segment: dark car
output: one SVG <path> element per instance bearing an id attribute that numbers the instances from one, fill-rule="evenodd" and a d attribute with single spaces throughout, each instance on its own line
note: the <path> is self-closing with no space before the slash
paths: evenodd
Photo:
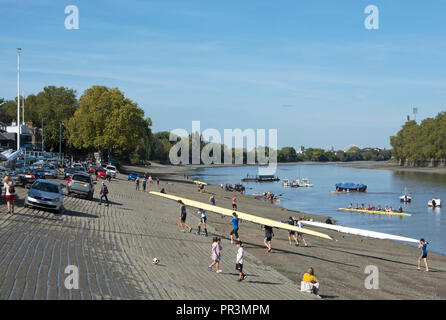
<path id="1" fill-rule="evenodd" d="M 64 171 L 64 180 L 69 179 L 70 179 L 73 174 L 79 171 L 75 170 L 77 169 L 71 168 L 66 168 Z"/>
<path id="2" fill-rule="evenodd" d="M 87 199 L 91 200 L 93 199 L 94 189 L 94 184 L 92 180 L 90 175 L 85 173 L 75 173 L 70 179 L 67 184 L 67 193 L 68 195 L 75 194 L 82 195 L 87 197 Z"/>

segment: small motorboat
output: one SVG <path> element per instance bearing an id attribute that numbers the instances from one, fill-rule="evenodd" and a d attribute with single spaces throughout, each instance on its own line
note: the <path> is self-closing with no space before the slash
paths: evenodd
<path id="1" fill-rule="evenodd" d="M 285 187 L 287 187 L 291 186 L 291 184 L 289 180 L 287 179 L 283 179 L 282 181 L 282 185 Z"/>
<path id="2" fill-rule="evenodd" d="M 428 207 L 436 208 L 437 207 L 441 207 L 441 199 L 439 198 L 435 198 L 433 199 L 428 201 Z"/>
<path id="3" fill-rule="evenodd" d="M 400 197 L 400 202 L 408 203 L 411 202 L 411 198 L 410 194 L 406 194 L 401 196 Z"/>
<path id="4" fill-rule="evenodd" d="M 313 187 L 312 183 L 311 185 L 309 179 L 307 178 L 302 178 L 300 181 L 299 186 L 302 187 Z"/>

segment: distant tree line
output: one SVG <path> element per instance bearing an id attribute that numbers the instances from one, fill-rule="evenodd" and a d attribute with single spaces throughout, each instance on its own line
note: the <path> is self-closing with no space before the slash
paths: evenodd
<path id="1" fill-rule="evenodd" d="M 335 151 L 326 151 L 322 149 L 313 148 L 309 148 L 299 155 L 293 147 L 283 147 L 277 151 L 277 161 L 282 163 L 303 161 L 324 162 L 341 161 L 345 162 L 354 161 L 382 161 L 389 160 L 392 155 L 391 151 L 371 148 L 360 149 L 357 147 L 352 147 L 346 152 L 341 150 Z M 152 135 L 151 146 L 151 160 L 158 160 L 162 162 L 169 163 L 169 153 L 171 148 L 178 141 L 169 141 L 170 132 L 159 132 Z M 263 147 L 251 152 L 253 157 L 258 161 L 259 159 L 259 152 L 268 157 L 270 151 L 268 147 Z M 189 137 L 189 163 L 192 163 L 192 134 Z M 225 145 L 219 145 L 221 153 L 220 163 L 224 163 L 224 155 Z M 243 163 L 247 163 L 248 157 L 248 151 L 242 150 Z M 231 154 L 233 163 L 235 163 L 236 153 L 236 149 L 232 147 Z M 208 144 L 200 139 L 200 150 Z M 210 153 L 211 157 L 214 154 Z"/>
<path id="2" fill-rule="evenodd" d="M 428 118 L 422 121 L 419 125 L 414 121 L 407 121 L 396 135 L 390 138 L 390 143 L 393 149 L 393 155 L 395 159 L 400 161 L 401 164 L 416 165 L 427 165 L 431 162 L 434 166 L 437 162 L 445 162 L 446 158 L 446 112 L 441 112 L 434 118 Z"/>

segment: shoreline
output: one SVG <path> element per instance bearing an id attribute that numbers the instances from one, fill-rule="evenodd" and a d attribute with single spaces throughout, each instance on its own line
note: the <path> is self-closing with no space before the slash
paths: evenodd
<path id="1" fill-rule="evenodd" d="M 446 271 L 446 255 L 429 251 L 429 260 L 431 272 L 422 272 L 415 270 L 419 249 L 403 242 L 362 237 L 319 228 L 307 228 L 333 236 L 338 241 L 330 241 L 310 236 L 305 236 L 309 247 L 289 245 L 287 231 L 275 229 L 275 236 L 272 241 L 273 253 L 267 255 L 263 241 L 263 232 L 257 224 L 243 221 L 240 225 L 240 235 L 247 251 L 263 262 L 296 283 L 296 288 L 300 286 L 297 282 L 309 266 L 315 268 L 316 275 L 321 282 L 321 295 L 328 299 L 446 299 L 446 291 L 439 287 Z M 162 182 L 167 176 L 166 192 L 194 200 L 207 203 L 211 193 L 216 197 L 216 206 L 231 208 L 231 199 L 234 193 L 221 190 L 219 186 L 209 185 L 205 187 L 205 193 L 197 192 L 196 187 L 190 179 L 185 179 L 184 174 L 191 166 L 156 166 L 145 168 L 154 176 L 159 175 Z M 275 220 L 287 220 L 289 216 L 296 215 L 322 222 L 326 216 L 301 212 L 296 210 L 285 209 L 278 204 L 273 204 L 256 199 L 255 196 L 236 193 L 238 206 L 240 211 Z M 228 239 L 232 227 L 229 219 L 210 212 L 208 216 L 208 222 L 223 239 L 223 247 L 231 246 Z M 369 265 L 376 265 L 380 272 L 380 290 L 364 290 L 364 280 L 366 276 L 364 268 Z M 424 284 L 421 288 L 418 284 L 422 280 Z M 256 267 L 248 264 L 247 269 Z M 152 202 L 155 207 L 157 202 Z M 197 211 L 191 208 L 191 212 Z"/>

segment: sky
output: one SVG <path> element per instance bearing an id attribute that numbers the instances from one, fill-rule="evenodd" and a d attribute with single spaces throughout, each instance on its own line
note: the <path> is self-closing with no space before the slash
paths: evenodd
<path id="1" fill-rule="evenodd" d="M 58 0 L 0 0 L 0 97 L 13 100 L 17 94 L 17 47 L 21 48 L 21 86 L 25 95 L 41 91 L 45 86 L 52 85 L 74 88 L 79 96 L 90 86 L 99 85 L 118 88 L 139 105 L 152 120 L 154 132 L 182 128 L 190 132 L 194 120 L 201 121 L 201 129 L 214 128 L 223 133 L 223 129 L 277 129 L 278 146 L 299 146 L 344 149 L 347 145 L 369 146 L 390 148 L 389 137 L 397 133 L 414 107 L 418 108 L 417 121 L 446 110 L 445 20 L 446 2 L 441 0 L 422 1 L 330 0 L 299 1 L 227 0 L 223 1 L 167 0 L 96 0 L 92 1 Z M 370 14 L 364 12 L 367 5 L 375 5 L 379 10 L 379 29 L 367 29 L 363 23 Z M 79 11 L 79 29 L 66 29 L 65 20 L 69 15 L 64 12 L 67 5 L 76 5 Z"/>

